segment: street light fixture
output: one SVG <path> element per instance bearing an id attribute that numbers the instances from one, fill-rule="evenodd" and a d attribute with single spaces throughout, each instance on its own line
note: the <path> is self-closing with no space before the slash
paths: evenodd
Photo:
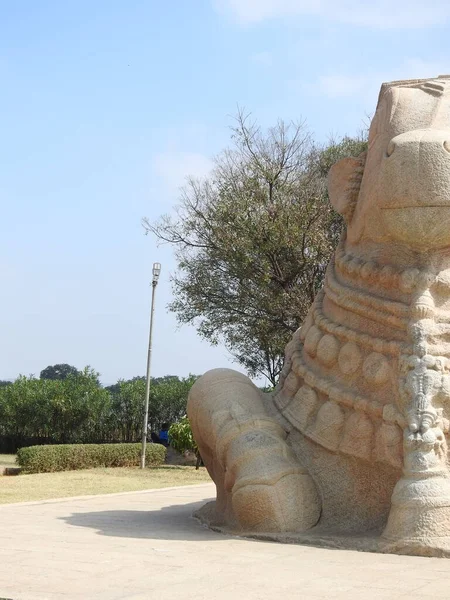
<path id="1" fill-rule="evenodd" d="M 152 280 L 152 291 L 151 310 L 150 323 L 149 338 L 147 362 L 146 382 L 143 425 L 142 432 L 142 448 L 140 465 L 141 469 L 145 469 L 146 447 L 148 428 L 149 397 L 150 391 L 150 371 L 151 363 L 152 341 L 153 322 L 155 293 L 156 288 L 161 270 L 161 263 L 154 263 L 152 270 L 153 279 Z"/>
<path id="2" fill-rule="evenodd" d="M 161 264 L 159 263 L 154 263 L 153 266 L 152 270 L 153 278 L 153 285 L 156 286 L 161 270 Z"/>

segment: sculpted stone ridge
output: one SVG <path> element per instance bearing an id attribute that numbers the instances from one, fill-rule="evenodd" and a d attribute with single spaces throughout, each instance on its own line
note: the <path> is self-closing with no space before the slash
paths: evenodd
<path id="1" fill-rule="evenodd" d="M 188 413 L 200 451 L 217 488 L 216 502 L 199 513 L 207 523 L 239 532 L 293 541 L 339 539 L 342 546 L 358 545 L 372 550 L 450 557 L 450 482 L 448 444 L 450 409 L 450 76 L 436 78 L 383 84 L 371 128 L 367 153 L 340 161 L 330 169 L 328 184 L 331 203 L 344 217 L 347 229 L 328 268 L 323 289 L 319 292 L 306 319 L 287 346 L 284 367 L 274 394 L 264 395 L 242 374 L 226 369 L 209 371 L 193 385 L 188 404 Z"/>

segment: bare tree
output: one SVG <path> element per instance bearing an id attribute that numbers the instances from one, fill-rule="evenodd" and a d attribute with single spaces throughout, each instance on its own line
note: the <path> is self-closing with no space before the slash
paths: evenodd
<path id="1" fill-rule="evenodd" d="M 215 167 L 208 178 L 202 181 L 189 179 L 183 190 L 174 216 L 163 216 L 156 224 L 143 219 L 144 227 L 161 241 L 173 244 L 179 269 L 173 279 L 174 300 L 170 305 L 180 323 L 194 324 L 201 335 L 213 344 L 224 342 L 236 360 L 246 368 L 250 375 L 264 375 L 274 386 L 282 366 L 284 346 L 303 318 L 322 283 L 325 267 L 336 244 L 341 228 L 341 221 L 328 202 L 325 181 L 328 167 L 343 155 L 358 154 L 365 149 L 365 140 L 346 138 L 337 144 L 333 142 L 325 148 L 319 148 L 313 142 L 304 122 L 286 124 L 282 120 L 265 132 L 243 112 L 239 112 L 232 133 L 233 146 L 223 151 L 215 160 Z"/>

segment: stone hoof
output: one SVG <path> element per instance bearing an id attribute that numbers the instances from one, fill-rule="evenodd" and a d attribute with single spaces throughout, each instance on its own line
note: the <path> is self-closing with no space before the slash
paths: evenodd
<path id="1" fill-rule="evenodd" d="M 236 518 L 243 530 L 258 532 L 297 532 L 307 530 L 316 524 L 320 516 L 320 501 L 313 481 L 309 474 L 301 471 L 299 472 L 282 475 L 275 481 L 260 482 L 247 480 L 242 480 L 235 484 L 232 495 L 232 506 Z"/>
<path id="2" fill-rule="evenodd" d="M 392 498 L 392 504 L 387 524 L 380 541 L 381 551 L 395 553 L 420 555 L 425 556 L 448 556 L 450 551 L 450 480 L 445 472 L 430 472 L 416 473 L 410 471 L 396 484 Z M 420 456 L 424 462 L 426 457 Z"/>

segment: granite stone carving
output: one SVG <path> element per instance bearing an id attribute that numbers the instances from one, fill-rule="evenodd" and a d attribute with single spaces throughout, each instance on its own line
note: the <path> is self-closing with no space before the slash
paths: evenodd
<path id="1" fill-rule="evenodd" d="M 346 231 L 327 270 L 324 287 L 318 294 L 307 317 L 286 348 L 285 364 L 275 393 L 266 396 L 242 374 L 225 368 L 209 371 L 194 384 L 188 401 L 188 413 L 201 454 L 217 488 L 217 500 L 200 514 L 210 525 L 253 535 L 267 535 L 274 539 L 338 541 L 351 548 L 351 540 L 367 540 L 365 548 L 379 551 L 441 556 L 450 555 L 450 476 L 448 464 L 448 442 L 450 411 L 450 75 L 431 79 L 383 83 L 370 131 L 368 153 L 338 162 L 331 169 L 328 182 L 330 201 L 346 221 Z"/>

